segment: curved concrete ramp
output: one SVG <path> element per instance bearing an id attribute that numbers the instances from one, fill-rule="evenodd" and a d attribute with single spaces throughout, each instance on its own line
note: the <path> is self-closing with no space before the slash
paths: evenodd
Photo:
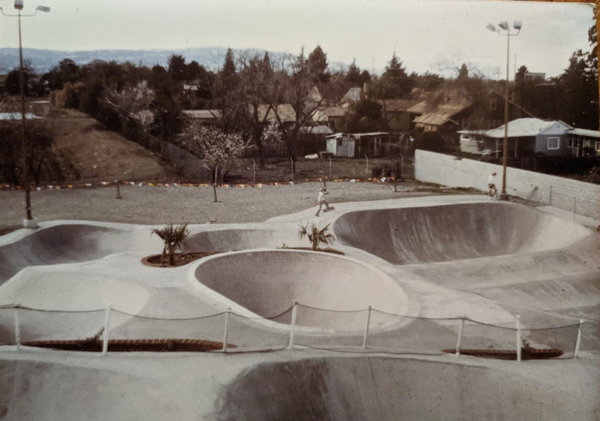
<path id="1" fill-rule="evenodd" d="M 128 230 L 94 225 L 74 224 L 63 224 L 40 229 L 14 242 L 0 246 L 0 286 L 25 267 L 42 265 L 81 262 L 98 259 L 116 253 L 131 251 L 134 247 L 134 236 L 132 231 Z M 160 251 L 160 247 L 155 248 Z"/>
<path id="2" fill-rule="evenodd" d="M 334 232 L 342 243 L 371 253 L 394 264 L 408 264 L 438 262 L 557 249 L 568 246 L 588 236 L 591 232 L 579 225 L 547 214 L 543 214 L 532 208 L 511 203 L 495 202 L 487 203 L 474 203 L 391 209 L 356 211 L 342 215 L 334 224 Z"/>
<path id="3" fill-rule="evenodd" d="M 225 388 L 215 419 L 223 421 L 246 419 L 251 420 L 387 420 L 394 421 L 461 420 L 465 421 L 496 420 L 595 420 L 600 411 L 600 404 L 595 394 L 600 377 L 598 368 L 588 361 L 587 368 L 565 362 L 548 364 L 548 369 L 553 371 L 551 376 L 537 366 L 533 369 L 509 362 L 493 362 L 494 368 L 418 360 L 367 357 L 363 358 L 315 358 L 307 360 L 262 364 L 238 376 L 234 382 Z M 564 381 L 580 375 L 581 382 Z M 550 381 L 560 377 L 563 381 Z"/>
<path id="4" fill-rule="evenodd" d="M 193 250 L 228 251 L 234 251 L 263 248 L 279 248 L 284 244 L 291 246 L 298 244 L 298 236 L 297 232 L 292 232 L 279 230 L 261 229 L 226 229 L 220 230 L 207 231 L 191 234 L 186 242 L 189 249 Z"/>
<path id="5" fill-rule="evenodd" d="M 195 277 L 206 287 L 219 294 L 222 301 L 237 311 L 249 310 L 249 316 L 273 317 L 290 308 L 295 302 L 322 309 L 346 311 L 355 310 L 366 310 L 369 305 L 384 311 L 403 314 L 407 307 L 407 295 L 394 281 L 381 271 L 358 261 L 325 253 L 286 250 L 233 253 L 214 257 L 200 264 L 195 270 Z M 299 307 L 297 325 L 339 330 L 359 330 L 364 328 L 365 311 L 342 313 Z M 292 314 L 288 312 L 276 321 L 289 324 Z"/>

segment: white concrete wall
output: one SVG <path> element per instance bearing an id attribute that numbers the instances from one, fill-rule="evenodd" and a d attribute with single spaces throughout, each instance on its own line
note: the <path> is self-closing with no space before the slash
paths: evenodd
<path id="1" fill-rule="evenodd" d="M 507 194 L 551 205 L 555 207 L 571 211 L 575 210 L 576 214 L 600 220 L 600 185 L 529 171 L 508 167 L 507 172 Z M 501 191 L 502 179 L 502 166 L 498 165 L 421 150 L 416 150 L 415 155 L 415 179 L 420 181 L 434 183 L 452 187 L 470 187 L 483 191 L 487 191 L 487 178 L 494 171 L 498 173 L 497 188 Z"/>

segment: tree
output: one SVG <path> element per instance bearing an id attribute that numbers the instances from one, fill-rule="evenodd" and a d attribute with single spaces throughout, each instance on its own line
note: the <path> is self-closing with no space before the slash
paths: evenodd
<path id="1" fill-rule="evenodd" d="M 308 223 L 305 225 L 300 225 L 299 233 L 301 241 L 306 236 L 310 242 L 313 251 L 317 251 L 322 243 L 327 246 L 333 243 L 335 239 L 334 235 L 328 232 L 330 224 L 327 225 L 320 230 L 317 225 L 312 224 L 309 230 Z"/>
<path id="2" fill-rule="evenodd" d="M 17 101 L 5 100 L 0 104 L 0 111 L 13 113 L 16 119 L 0 121 L 0 177 L 12 184 L 18 185 L 23 171 L 23 162 L 20 112 L 16 111 L 20 108 Z M 36 184 L 40 183 L 44 171 L 48 169 L 48 163 L 51 155 L 54 138 L 54 127 L 47 119 L 42 120 L 27 120 L 25 136 L 29 151 L 28 170 Z"/>
<path id="3" fill-rule="evenodd" d="M 313 51 L 309 54 L 308 61 L 308 71 L 313 80 L 314 83 L 327 83 L 329 79 L 327 56 L 318 44 Z"/>
<path id="4" fill-rule="evenodd" d="M 48 81 L 49 87 L 52 90 L 61 90 L 65 84 L 68 83 L 74 84 L 80 81 L 82 76 L 80 67 L 71 59 L 65 58 L 49 72 L 42 76 L 42 80 Z"/>
<path id="5" fill-rule="evenodd" d="M 21 93 L 20 82 L 20 68 L 17 67 L 8 73 L 5 82 L 5 88 L 6 92 L 10 95 L 18 95 Z M 29 63 L 24 63 L 23 67 L 24 89 L 24 95 L 27 96 L 29 95 L 29 82 L 34 75 L 34 73 Z"/>
<path id="6" fill-rule="evenodd" d="M 457 81 L 461 81 L 469 78 L 469 71 L 466 64 L 464 63 L 463 63 L 460 68 L 458 72 L 457 79 Z"/>
<path id="7" fill-rule="evenodd" d="M 403 65 L 401 60 L 394 54 L 377 84 L 375 90 L 376 95 L 381 99 L 395 99 L 404 97 L 410 93 L 414 84 L 413 80 L 409 78 Z"/>
<path id="8" fill-rule="evenodd" d="M 168 266 L 175 266 L 175 254 L 177 250 L 183 251 L 186 244 L 186 241 L 190 233 L 186 224 L 175 227 L 171 224 L 161 229 L 153 229 L 151 234 L 156 234 L 163 240 L 164 244 L 162 255 L 163 264 L 166 257 L 168 256 Z"/>
<path id="9" fill-rule="evenodd" d="M 173 82 L 177 83 L 185 80 L 186 74 L 186 66 L 185 59 L 182 55 L 178 55 L 172 54 L 168 59 L 168 71 L 173 81 Z"/>
<path id="10" fill-rule="evenodd" d="M 597 129 L 598 125 L 598 84 L 597 71 L 591 68 L 586 56 L 580 49 L 573 54 L 569 60 L 569 66 L 559 78 L 559 82 L 563 90 L 562 101 L 563 117 L 568 124 L 578 127 L 593 129 Z"/>
<path id="11" fill-rule="evenodd" d="M 215 202 L 217 202 L 216 184 L 220 181 L 224 181 L 224 176 L 235 163 L 254 147 L 243 139 L 241 135 L 237 133 L 226 133 L 217 128 L 207 127 L 193 120 L 188 122 L 183 130 L 178 137 L 178 141 L 183 147 L 204 160 L 206 168 L 209 169 L 213 178 L 213 183 Z"/>
<path id="12" fill-rule="evenodd" d="M 353 104 L 349 112 L 344 116 L 342 124 L 343 131 L 353 133 L 363 133 L 384 130 L 386 129 L 386 122 L 382 113 L 382 105 L 377 102 L 367 99 L 361 99 L 361 100 Z"/>

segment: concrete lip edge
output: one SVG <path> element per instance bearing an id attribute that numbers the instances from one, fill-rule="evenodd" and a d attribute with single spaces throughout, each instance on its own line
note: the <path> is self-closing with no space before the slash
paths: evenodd
<path id="1" fill-rule="evenodd" d="M 401 297 L 401 312 L 397 313 L 398 317 L 404 316 L 409 308 L 408 297 L 403 289 L 385 272 L 365 262 L 345 256 L 335 255 L 327 253 L 302 250 L 294 250 L 261 248 L 256 249 L 223 253 L 213 256 L 208 256 L 190 264 L 187 274 L 188 283 L 197 291 L 231 309 L 232 312 L 247 318 L 252 322 L 266 328 L 281 331 L 290 332 L 290 325 L 269 320 L 253 312 L 202 283 L 196 276 L 198 268 L 209 261 L 221 259 L 237 255 L 251 255 L 255 253 L 283 253 L 312 255 L 317 254 L 328 258 L 345 260 L 361 266 L 378 275 L 381 280 L 387 282 L 392 286 L 398 289 L 398 293 Z M 296 325 L 295 331 L 307 334 L 334 334 L 342 336 L 350 336 L 355 335 L 363 330 L 337 330 L 328 328 L 310 327 Z M 374 332 L 393 330 L 400 328 L 408 322 L 404 319 L 381 327 L 371 327 L 369 331 Z M 358 311 L 365 309 L 355 309 Z"/>

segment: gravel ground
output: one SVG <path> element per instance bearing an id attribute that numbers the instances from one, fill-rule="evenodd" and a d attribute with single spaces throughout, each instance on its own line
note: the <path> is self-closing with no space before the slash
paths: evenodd
<path id="1" fill-rule="evenodd" d="M 297 185 L 267 186 L 260 188 L 217 188 L 219 203 L 213 203 L 213 191 L 211 187 L 180 187 L 176 188 L 131 186 L 121 188 L 122 200 L 116 200 L 116 188 L 112 187 L 93 189 L 33 191 L 32 196 L 33 216 L 40 221 L 67 219 L 150 224 L 181 223 L 228 223 L 261 222 L 273 217 L 292 213 L 316 206 L 316 200 L 321 183 L 306 183 Z M 393 185 L 369 183 L 328 183 L 330 203 L 381 200 L 419 195 L 450 194 L 452 190 L 442 190 L 433 186 L 411 181 L 398 184 L 398 192 L 393 192 Z M 0 233 L 21 227 L 24 216 L 24 192 L 0 191 Z"/>

